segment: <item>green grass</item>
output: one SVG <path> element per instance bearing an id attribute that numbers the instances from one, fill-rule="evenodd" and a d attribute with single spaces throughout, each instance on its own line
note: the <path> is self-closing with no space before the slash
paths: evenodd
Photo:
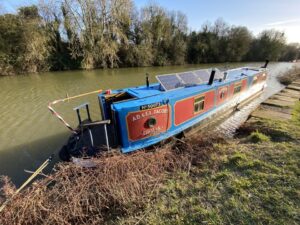
<path id="1" fill-rule="evenodd" d="M 264 134 L 259 132 L 260 131 L 255 130 L 257 131 L 251 133 L 248 138 L 250 142 L 255 143 L 263 142 L 267 142 L 270 141 L 270 138 Z"/>
<path id="2" fill-rule="evenodd" d="M 226 144 L 215 144 L 216 151 L 209 157 L 217 163 L 212 164 L 208 162 L 200 166 L 191 166 L 189 171 L 170 175 L 169 179 L 160 187 L 155 197 L 150 198 L 145 209 L 125 218 L 120 218 L 119 223 L 124 224 L 128 223 L 151 224 L 275 224 L 300 224 L 300 168 L 300 102 L 294 109 L 292 120 L 285 122 L 266 120 L 257 120 L 254 124 L 257 130 L 251 133 L 247 138 L 250 142 L 241 141 L 244 138 L 234 139 Z M 289 135 L 288 139 L 280 139 L 280 134 Z"/>
<path id="3" fill-rule="evenodd" d="M 294 108 L 292 114 L 292 123 L 293 121 L 296 125 L 300 126 L 300 103 L 298 103 Z"/>

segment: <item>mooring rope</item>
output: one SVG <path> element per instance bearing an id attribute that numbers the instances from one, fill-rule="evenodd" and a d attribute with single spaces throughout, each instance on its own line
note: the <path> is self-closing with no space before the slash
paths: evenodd
<path id="1" fill-rule="evenodd" d="M 23 189 L 38 175 L 47 167 L 52 160 L 53 156 L 52 154 L 47 160 L 45 160 L 43 164 L 41 164 L 39 168 L 24 182 L 16 191 L 12 196 L 12 197 L 8 199 L 4 202 L 0 208 L 0 214 L 8 204 L 19 192 Z"/>
<path id="2" fill-rule="evenodd" d="M 94 91 L 70 97 L 69 96 L 66 98 L 53 101 L 48 104 L 48 108 L 51 112 L 54 115 L 69 129 L 72 133 L 77 134 L 77 131 L 73 128 L 72 128 L 70 124 L 65 121 L 62 116 L 57 113 L 52 106 L 58 103 L 68 101 L 77 98 L 92 94 L 99 93 L 103 91 L 101 90 L 97 90 L 95 91 Z"/>

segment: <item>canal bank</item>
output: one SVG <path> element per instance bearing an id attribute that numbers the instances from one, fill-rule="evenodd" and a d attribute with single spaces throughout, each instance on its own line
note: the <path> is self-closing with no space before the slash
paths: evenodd
<path id="1" fill-rule="evenodd" d="M 24 170 L 34 170 L 47 158 L 53 153 L 57 152 L 66 141 L 69 134 L 67 130 L 48 112 L 47 105 L 50 101 L 64 97 L 68 95 L 70 96 L 98 89 L 116 89 L 144 84 L 146 73 L 150 74 L 150 83 L 155 81 L 155 75 L 193 70 L 203 68 L 232 68 L 246 66 L 258 67 L 263 63 L 228 63 L 226 64 L 210 64 L 156 67 L 132 68 L 115 69 L 84 71 L 70 71 L 53 73 L 35 74 L 26 76 L 6 77 L 0 77 L 0 93 L 1 97 L 0 120 L 0 174 L 9 176 L 17 186 L 21 185 L 29 175 Z M 283 87 L 277 81 L 277 76 L 292 67 L 294 63 L 270 63 L 269 68 L 268 86 L 262 97 L 257 100 L 257 104 Z M 76 126 L 77 118 L 72 108 L 82 103 L 79 101 L 74 101 L 59 106 L 59 110 L 67 121 L 71 121 L 72 127 Z M 90 102 L 91 118 L 97 120 L 100 112 L 96 96 L 90 96 L 86 101 Z M 241 122 L 239 117 L 237 117 L 233 127 L 238 127 Z M 226 127 L 225 131 L 232 129 L 233 123 Z M 242 110 L 247 117 L 249 110 Z"/>
<path id="2" fill-rule="evenodd" d="M 114 224 L 199 224 L 203 223 L 210 224 L 297 224 L 298 216 L 299 197 L 297 193 L 299 186 L 299 176 L 300 104 L 296 99 L 300 92 L 295 89 L 297 82 L 264 102 L 258 109 L 251 114 L 250 118 L 237 132 L 235 138 L 226 138 L 222 135 L 214 133 L 203 135 L 196 135 L 159 149 L 153 152 L 141 152 L 130 155 L 108 155 L 96 160 L 97 167 L 90 169 L 81 168 L 73 164 L 63 163 L 57 165 L 56 170 L 52 175 L 38 181 L 14 199 L 0 215 L 0 224 L 9 224 L 13 221 L 18 224 L 26 223 L 37 224 L 44 222 L 55 224 L 66 224 L 70 223 L 93 224 L 99 223 Z M 8 198 L 12 192 L 12 187 L 7 183 L 4 189 Z M 286 104 L 288 98 L 294 104 Z"/>
<path id="3" fill-rule="evenodd" d="M 139 213 L 121 218 L 121 224 L 136 222 L 142 224 L 270 224 L 299 224 L 298 212 L 300 199 L 298 193 L 299 188 L 300 132 L 300 90 L 299 79 L 264 101 L 251 114 L 246 121 L 235 133 L 234 137 L 224 140 L 215 133 L 211 135 L 206 139 L 196 135 L 181 145 L 177 146 L 177 150 L 194 152 L 187 171 L 181 171 L 171 177 L 160 186 L 159 190 Z M 197 154 L 199 150 L 202 154 Z"/>
<path id="4" fill-rule="evenodd" d="M 289 85 L 284 89 L 272 96 L 270 98 L 263 102 L 261 104 L 255 111 L 251 113 L 249 121 L 259 119 L 270 119 L 278 121 L 286 121 L 292 119 L 293 109 L 296 103 L 300 101 L 300 80 L 296 80 Z"/>

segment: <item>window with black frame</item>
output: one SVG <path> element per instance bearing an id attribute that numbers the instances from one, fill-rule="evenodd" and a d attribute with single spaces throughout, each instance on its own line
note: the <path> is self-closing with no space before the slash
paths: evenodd
<path id="1" fill-rule="evenodd" d="M 234 92 L 233 93 L 234 95 L 240 93 L 242 89 L 242 85 L 240 82 L 238 85 L 237 83 L 234 87 Z"/>
<path id="2" fill-rule="evenodd" d="M 226 94 L 226 90 L 222 90 L 220 93 L 220 99 L 221 99 L 225 98 Z"/>
<path id="3" fill-rule="evenodd" d="M 195 97 L 194 102 L 194 112 L 196 113 L 200 112 L 204 110 L 205 98 L 205 96 L 198 96 L 200 97 Z"/>

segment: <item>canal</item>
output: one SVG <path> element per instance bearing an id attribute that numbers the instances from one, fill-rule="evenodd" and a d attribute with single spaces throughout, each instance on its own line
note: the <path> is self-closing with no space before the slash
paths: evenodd
<path id="1" fill-rule="evenodd" d="M 57 99 L 82 93 L 100 89 L 115 89 L 144 84 L 146 72 L 150 74 L 150 82 L 156 82 L 155 75 L 185 71 L 204 68 L 216 67 L 220 69 L 231 68 L 243 66 L 259 66 L 264 63 L 230 63 L 228 64 L 211 64 L 158 67 L 132 68 L 111 69 L 84 71 L 50 72 L 41 74 L 35 74 L 23 76 L 0 77 L 0 175 L 6 175 L 10 177 L 15 184 L 19 185 L 30 175 L 23 170 L 34 170 L 50 155 L 57 152 L 67 139 L 69 132 L 47 109 L 48 102 Z M 95 120 L 100 119 L 99 108 L 96 95 L 63 104 L 56 107 L 71 124 L 75 127 L 77 122 L 76 115 L 72 108 L 86 101 L 90 103 L 92 118 Z M 276 77 L 286 70 L 292 67 L 292 63 L 273 63 L 269 64 L 270 74 L 268 81 L 267 95 L 271 95 L 283 87 L 276 81 Z M 222 126 L 229 130 L 232 122 Z M 235 127 L 237 122 L 235 117 Z M 246 111 L 243 116 L 248 113 Z"/>

